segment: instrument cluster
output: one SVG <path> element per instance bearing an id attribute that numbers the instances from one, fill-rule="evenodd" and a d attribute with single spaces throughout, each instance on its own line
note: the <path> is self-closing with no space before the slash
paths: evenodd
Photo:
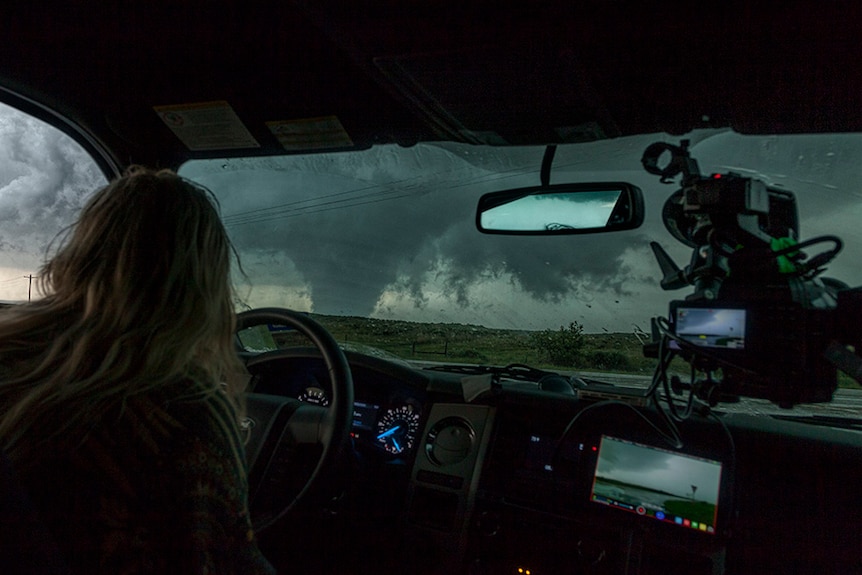
<path id="1" fill-rule="evenodd" d="M 354 404 L 354 420 L 351 435 L 357 443 L 367 446 L 372 446 L 391 456 L 403 457 L 412 455 L 417 445 L 422 412 L 421 407 L 416 400 L 408 399 L 382 406 L 357 399 Z"/>
<path id="2" fill-rule="evenodd" d="M 424 391 L 416 389 L 390 375 L 352 366 L 355 396 L 353 425 L 351 435 L 355 447 L 393 459 L 412 457 L 417 449 L 423 414 Z M 253 389 L 257 392 L 292 397 L 304 402 L 327 407 L 330 403 L 330 388 L 327 371 L 319 361 L 312 359 L 298 361 L 294 359 L 260 376 Z"/>

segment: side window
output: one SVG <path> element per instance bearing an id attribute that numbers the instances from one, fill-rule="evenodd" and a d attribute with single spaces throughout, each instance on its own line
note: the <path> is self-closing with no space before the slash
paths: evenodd
<path id="1" fill-rule="evenodd" d="M 36 289 L 39 270 L 45 259 L 50 244 L 60 231 L 73 222 L 80 208 L 94 190 L 106 184 L 105 177 L 96 163 L 86 150 L 66 134 L 44 122 L 0 102 L 0 301 L 9 302 L 36 299 L 39 295 Z"/>

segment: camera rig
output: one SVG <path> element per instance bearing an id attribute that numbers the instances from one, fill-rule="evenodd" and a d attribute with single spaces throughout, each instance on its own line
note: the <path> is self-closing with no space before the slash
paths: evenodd
<path id="1" fill-rule="evenodd" d="M 670 291 L 693 285 L 694 293 L 670 303 L 668 318 L 653 318 L 653 341 L 644 346 L 645 355 L 659 358 L 653 389 L 662 381 L 667 391 L 680 395 L 687 392 L 711 404 L 737 400 L 741 396 L 764 398 L 786 408 L 798 403 L 829 402 L 837 385 L 837 368 L 862 381 L 862 361 L 853 350 L 862 349 L 862 288 L 850 288 L 841 281 L 818 277 L 843 246 L 838 236 L 821 236 L 800 243 L 796 200 L 792 193 L 767 186 L 763 181 L 733 173 L 701 175 L 696 160 L 690 156 L 687 139 L 678 146 L 660 142 L 648 146 L 641 161 L 647 172 L 660 176 L 662 183 L 671 183 L 679 175 L 681 187 L 668 198 L 661 212 L 665 226 L 673 237 L 694 250 L 688 264 L 681 270 L 658 242 L 650 243 L 663 275 L 661 287 Z M 670 362 L 677 354 L 690 363 L 692 376 L 689 383 L 667 373 Z M 826 243 L 829 248 L 809 258 L 803 249 Z M 668 156 L 670 160 L 662 167 L 658 162 Z"/>

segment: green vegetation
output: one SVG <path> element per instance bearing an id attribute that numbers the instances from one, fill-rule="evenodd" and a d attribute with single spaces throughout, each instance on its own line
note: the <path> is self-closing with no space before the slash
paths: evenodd
<path id="1" fill-rule="evenodd" d="M 592 334 L 583 333 L 583 327 L 573 321 L 566 329 L 537 331 L 493 329 L 477 325 L 461 324 L 423 323 L 338 316 L 312 315 L 340 341 L 359 346 L 370 346 L 409 360 L 423 360 L 456 363 L 474 363 L 496 365 L 522 363 L 537 367 L 566 370 L 627 372 L 647 375 L 653 372 L 654 360 L 643 357 L 641 343 L 635 335 L 622 333 Z M 276 338 L 281 341 L 286 337 L 279 334 Z"/>
<path id="2" fill-rule="evenodd" d="M 861 385 L 852 378 L 843 373 L 839 371 L 838 374 L 838 384 L 839 388 L 858 389 L 862 389 L 862 385 Z"/>
<path id="3" fill-rule="evenodd" d="M 530 334 L 529 339 L 531 345 L 542 354 L 545 359 L 555 365 L 575 366 L 582 361 L 582 351 L 586 341 L 583 331 L 583 327 L 577 322 L 571 322 L 567 328 L 561 326 L 558 331 L 548 329 Z"/>
<path id="4" fill-rule="evenodd" d="M 311 315 L 331 332 L 337 340 L 358 349 L 375 348 L 405 359 L 474 364 L 501 365 L 520 363 L 546 369 L 624 373 L 651 375 L 655 366 L 655 360 L 643 357 L 641 340 L 633 333 L 608 333 L 594 334 L 584 333 L 581 324 L 573 322 L 556 330 L 549 329 L 538 331 L 492 329 L 477 325 L 461 324 L 425 323 L 343 316 Z M 293 332 L 277 332 L 272 335 L 280 346 L 307 345 L 307 340 Z M 690 367 L 678 357 L 671 365 L 671 371 L 687 375 Z M 854 380 L 839 373 L 839 387 L 860 389 Z"/>

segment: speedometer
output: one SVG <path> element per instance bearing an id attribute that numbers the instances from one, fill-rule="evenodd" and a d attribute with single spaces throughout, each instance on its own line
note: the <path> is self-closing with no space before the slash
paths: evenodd
<path id="1" fill-rule="evenodd" d="M 329 397 L 323 389 L 313 386 L 309 386 L 296 398 L 304 402 L 322 406 L 324 407 L 328 407 L 330 403 Z"/>
<path id="2" fill-rule="evenodd" d="M 377 443 L 386 451 L 393 454 L 400 454 L 411 450 L 414 445 L 419 425 L 420 415 L 412 405 L 406 404 L 393 408 L 387 409 L 377 422 Z"/>

